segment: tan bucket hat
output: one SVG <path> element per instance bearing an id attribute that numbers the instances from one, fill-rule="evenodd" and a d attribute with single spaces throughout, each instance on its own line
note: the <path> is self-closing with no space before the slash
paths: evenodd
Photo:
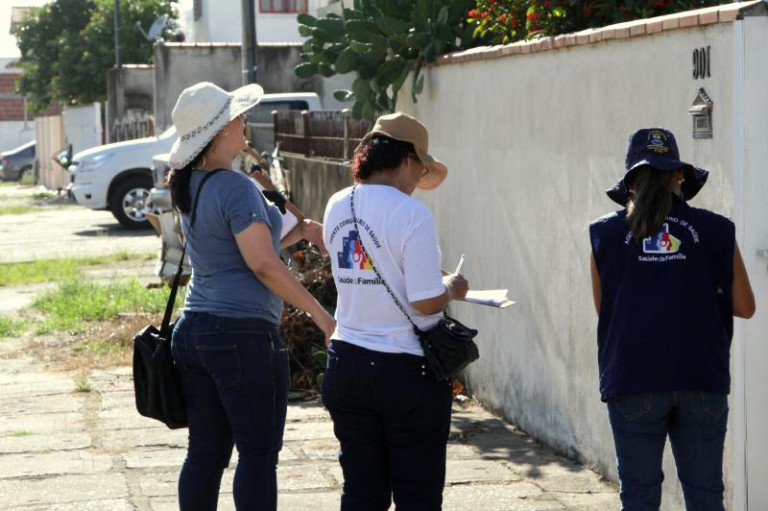
<path id="1" fill-rule="evenodd" d="M 379 117 L 370 132 L 366 134 L 363 140 L 367 140 L 377 134 L 383 135 L 399 141 L 408 142 L 412 144 L 420 161 L 427 167 L 428 171 L 417 184 L 418 189 L 431 190 L 437 188 L 445 179 L 448 171 L 446 165 L 432 157 L 428 152 L 428 132 L 425 126 L 412 116 L 401 112 L 390 113 Z"/>
<path id="2" fill-rule="evenodd" d="M 230 93 L 210 82 L 200 82 L 182 91 L 172 112 L 172 119 L 179 137 L 171 147 L 169 161 L 171 167 L 179 169 L 189 164 L 227 123 L 254 106 L 260 101 L 264 93 L 262 87 L 257 84 L 248 84 Z"/>

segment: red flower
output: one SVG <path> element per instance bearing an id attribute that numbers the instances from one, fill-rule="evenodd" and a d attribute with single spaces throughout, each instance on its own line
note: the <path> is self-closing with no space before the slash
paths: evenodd
<path id="1" fill-rule="evenodd" d="M 482 15 L 483 18 L 488 18 L 490 15 L 490 13 L 486 11 Z"/>
<path id="2" fill-rule="evenodd" d="M 542 3 L 542 7 L 545 9 L 550 9 L 551 5 L 551 1 L 550 0 L 546 0 Z"/>
<path id="3" fill-rule="evenodd" d="M 539 18 L 539 14 L 535 12 L 529 12 L 526 17 L 530 21 L 535 21 Z"/>
<path id="4" fill-rule="evenodd" d="M 589 17 L 593 15 L 595 10 L 594 8 L 590 7 L 586 7 L 584 8 L 583 9 L 583 14 L 585 17 Z"/>
<path id="5" fill-rule="evenodd" d="M 468 16 L 471 18 L 475 18 L 477 13 L 475 9 L 473 9 L 468 12 Z"/>

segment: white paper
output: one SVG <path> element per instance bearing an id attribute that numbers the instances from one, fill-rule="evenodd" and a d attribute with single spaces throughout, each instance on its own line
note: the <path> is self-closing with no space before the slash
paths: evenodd
<path id="1" fill-rule="evenodd" d="M 471 303 L 491 306 L 501 308 L 505 308 L 516 304 L 517 302 L 509 300 L 507 296 L 508 289 L 498 289 L 496 290 L 469 290 L 466 295 L 464 301 Z"/>

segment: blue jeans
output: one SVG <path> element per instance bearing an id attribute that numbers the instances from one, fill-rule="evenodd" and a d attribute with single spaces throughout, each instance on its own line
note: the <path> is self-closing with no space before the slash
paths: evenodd
<path id="1" fill-rule="evenodd" d="M 398 511 L 440 511 L 442 503 L 442 495 L 445 479 L 446 448 L 451 419 L 452 388 L 450 383 L 437 381 L 425 370 L 425 358 L 406 354 L 390 354 L 373 351 L 334 340 L 328 352 L 328 364 L 322 386 L 323 401 L 333 420 L 335 434 L 340 443 L 339 459 L 344 477 L 343 494 L 341 500 L 341 511 L 387 511 L 393 498 Z"/>
<path id="2" fill-rule="evenodd" d="M 667 436 L 669 436 L 687 511 L 725 511 L 723 500 L 724 487 L 722 474 L 723 452 L 727 426 L 728 406 L 726 394 L 701 392 L 655 392 L 614 397 L 608 401 L 608 410 L 616 448 L 622 511 L 659 511 L 663 482 L 662 457 Z"/>
<path id="3" fill-rule="evenodd" d="M 203 313 L 185 312 L 177 322 L 172 339 L 173 356 L 179 370 L 185 396 L 189 425 L 189 446 L 178 482 L 179 504 L 182 511 L 216 511 L 221 479 L 235 444 L 239 454 L 233 489 L 236 510 L 275 510 L 277 506 L 276 468 L 284 431 L 289 383 L 288 354 L 275 325 L 262 320 L 225 318 Z"/>

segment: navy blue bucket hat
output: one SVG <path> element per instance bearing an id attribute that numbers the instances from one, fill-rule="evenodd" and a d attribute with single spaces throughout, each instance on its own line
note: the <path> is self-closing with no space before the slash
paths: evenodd
<path id="1" fill-rule="evenodd" d="M 684 173 L 684 181 L 681 186 L 683 199 L 687 201 L 693 198 L 706 183 L 708 176 L 708 171 L 696 167 L 680 160 L 678 147 L 674 135 L 668 130 L 661 128 L 648 128 L 638 130 L 629 139 L 625 161 L 626 175 L 605 193 L 615 202 L 623 206 L 627 205 L 630 195 L 629 187 L 637 169 L 646 166 L 650 166 L 658 169 L 671 171 L 683 169 Z"/>

